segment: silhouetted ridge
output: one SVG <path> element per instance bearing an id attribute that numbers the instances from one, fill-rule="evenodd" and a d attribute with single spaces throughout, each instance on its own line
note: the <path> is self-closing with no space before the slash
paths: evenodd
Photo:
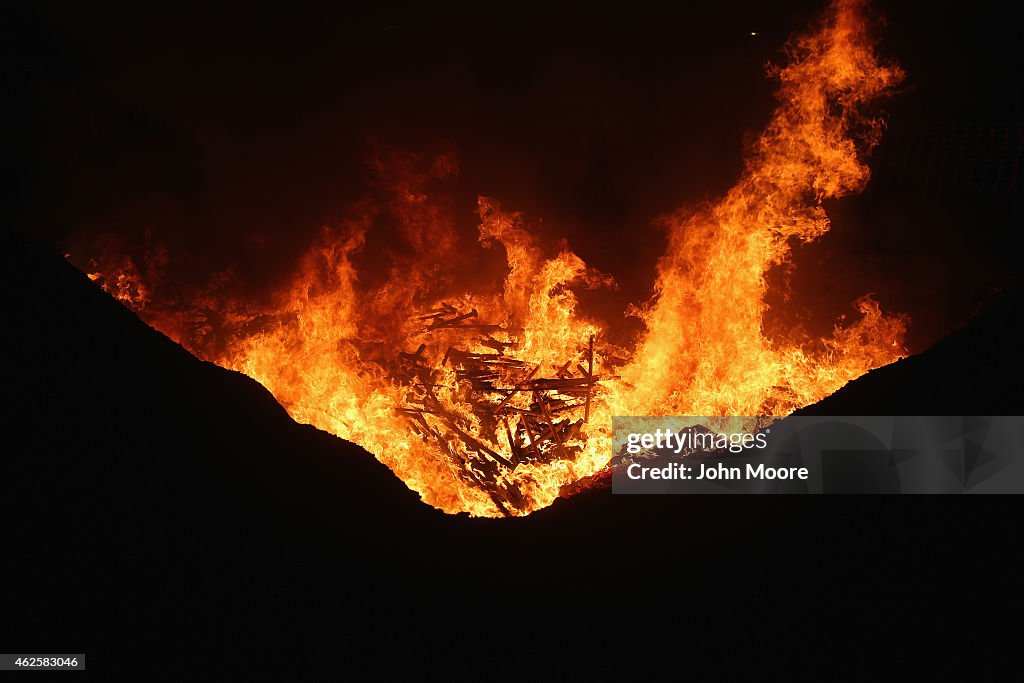
<path id="1" fill-rule="evenodd" d="M 972 500 L 973 519 L 985 520 L 981 528 L 940 498 L 613 496 L 608 489 L 589 490 L 522 519 L 484 520 L 445 515 L 427 506 L 362 448 L 293 421 L 264 388 L 245 376 L 199 361 L 117 303 L 50 249 L 12 236 L 3 244 L 7 361 L 3 369 L 9 420 L 0 475 L 0 508 L 5 524 L 3 563 L 7 572 L 4 645 L 8 652 L 38 651 L 43 642 L 62 652 L 88 652 L 91 669 L 151 680 L 153 652 L 162 654 L 160 670 L 168 679 L 318 669 L 332 652 L 345 652 L 345 663 L 386 651 L 371 662 L 383 670 L 411 652 L 433 667 L 461 665 L 460 647 L 484 654 L 518 648 L 525 641 L 559 652 L 590 652 L 616 629 L 645 634 L 689 618 L 718 633 L 737 626 L 722 599 L 782 598 L 784 605 L 762 624 L 742 624 L 748 630 L 775 628 L 778 614 L 799 614 L 826 599 L 929 599 L 957 584 L 960 597 L 991 587 L 1000 577 L 958 585 L 957 557 L 1010 567 L 1012 545 L 988 540 L 1012 538 L 1017 510 L 1006 496 Z M 933 350 L 855 381 L 832 399 L 810 409 L 850 413 L 937 412 L 912 397 L 924 388 L 956 414 L 974 405 L 996 413 L 1012 410 L 1013 391 L 1001 388 L 1021 371 L 1007 330 L 1019 300 L 1011 297 Z M 635 622 L 608 624 L 609 604 L 627 607 Z M 975 382 L 992 382 L 996 392 L 963 393 Z M 696 602 L 712 607 L 697 620 Z"/>

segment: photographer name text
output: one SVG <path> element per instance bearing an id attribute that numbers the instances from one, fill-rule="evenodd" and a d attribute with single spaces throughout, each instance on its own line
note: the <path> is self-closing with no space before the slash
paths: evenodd
<path id="1" fill-rule="evenodd" d="M 627 469 L 626 475 L 633 480 L 651 479 L 656 480 L 809 480 L 808 468 L 802 467 L 772 467 L 761 464 L 748 464 L 744 467 L 728 466 L 721 463 L 709 464 L 701 463 L 691 466 L 675 463 L 657 467 L 646 467 L 634 462 Z"/>

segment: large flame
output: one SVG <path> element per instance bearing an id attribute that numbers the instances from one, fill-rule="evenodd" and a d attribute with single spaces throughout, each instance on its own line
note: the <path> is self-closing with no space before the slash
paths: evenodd
<path id="1" fill-rule="evenodd" d="M 479 198 L 479 243 L 504 249 L 508 272 L 500 289 L 467 291 L 450 264 L 458 242 L 453 225 L 426 187 L 456 170 L 450 156 L 440 155 L 424 168 L 406 162 L 381 164 L 378 169 L 409 252 L 392 258 L 387 277 L 372 285 L 361 282 L 354 264 L 381 209 L 371 202 L 357 207 L 353 219 L 325 232 L 304 258 L 291 283 L 266 306 L 220 295 L 214 286 L 162 302 L 155 299 L 146 275 L 123 257 L 103 256 L 92 276 L 144 318 L 200 356 L 253 377 L 269 389 L 294 418 L 363 445 L 430 504 L 446 511 L 485 516 L 528 513 L 550 504 L 564 487 L 601 471 L 611 461 L 611 415 L 783 415 L 830 394 L 850 380 L 901 357 L 905 319 L 886 316 L 868 296 L 855 302 L 862 316 L 827 339 L 812 339 L 796 331 L 774 340 L 764 333 L 768 270 L 789 262 L 793 243 L 813 241 L 830 229 L 821 201 L 860 190 L 870 176 L 862 157 L 877 141 L 882 121 L 864 115 L 864 106 L 896 85 L 902 74 L 877 60 L 860 1 L 840 0 L 826 12 L 816 30 L 790 42 L 788 65 L 771 71 L 779 81 L 778 107 L 751 152 L 738 183 L 719 202 L 667 216 L 669 246 L 659 265 L 654 298 L 636 311 L 647 328 L 632 350 L 611 346 L 606 323 L 581 317 L 573 289 L 613 285 L 568 249 L 548 258 L 521 215 L 506 211 L 491 198 Z M 548 434 L 533 434 L 527 414 L 552 409 L 576 410 L 577 420 L 561 432 L 545 411 Z M 525 389 L 558 385 L 560 399 L 545 404 Z M 488 367 L 485 381 L 474 367 Z"/>
<path id="2" fill-rule="evenodd" d="M 656 300 L 642 313 L 648 332 L 623 377 L 634 387 L 625 403 L 640 414 L 663 410 L 682 415 L 730 415 L 783 414 L 817 400 L 873 367 L 891 362 L 900 351 L 905 322 L 883 317 L 877 304 L 866 297 L 856 303 L 864 318 L 851 329 L 839 331 L 816 353 L 803 349 L 808 339 L 773 345 L 762 332 L 768 269 L 788 261 L 793 241 L 812 242 L 830 229 L 821 201 L 862 189 L 870 175 L 859 155 L 876 144 L 883 121 L 862 116 L 861 107 L 893 87 L 903 77 L 899 69 L 877 62 L 858 0 L 843 0 L 828 10 L 820 30 L 791 41 L 789 66 L 774 71 L 781 83 L 777 95 L 779 104 L 747 160 L 743 176 L 721 201 L 697 211 L 683 211 L 665 220 L 669 229 L 669 249 L 659 264 Z"/>

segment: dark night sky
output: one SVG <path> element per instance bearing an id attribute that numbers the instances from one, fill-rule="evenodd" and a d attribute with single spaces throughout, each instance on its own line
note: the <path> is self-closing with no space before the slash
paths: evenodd
<path id="1" fill-rule="evenodd" d="M 581 257 L 620 280 L 620 303 L 645 298 L 664 241 L 652 218 L 726 190 L 741 168 L 744 140 L 759 130 L 770 113 L 772 85 L 763 72 L 790 34 L 806 27 L 823 3 L 715 3 L 709 8 L 633 3 L 616 8 L 527 6 L 331 5 L 319 8 L 243 6 L 226 8 L 28 2 L 16 4 L 4 24 L 9 125 L 6 155 L 17 171 L 4 206 L 6 222 L 79 255 L 91 251 L 94 235 L 108 231 L 139 237 L 148 229 L 208 270 L 232 265 L 247 282 L 271 287 L 282 278 L 320 225 L 336 221 L 368 188 L 367 156 L 386 148 L 410 151 L 456 150 L 461 172 L 446 188 L 461 224 L 470 231 L 477 194 L 488 194 L 542 222 L 550 237 L 565 237 Z M 920 349 L 963 319 L 987 291 L 1018 276 L 1021 250 L 1019 180 L 1022 155 L 1021 28 L 997 5 L 878 2 L 888 21 L 880 48 L 909 72 L 903 91 L 886 103 L 891 128 L 875 156 L 873 182 L 864 196 L 833 205 L 834 232 L 799 253 L 794 304 L 838 314 L 856 295 L 873 290 L 887 307 L 912 314 L 911 349 Z"/>

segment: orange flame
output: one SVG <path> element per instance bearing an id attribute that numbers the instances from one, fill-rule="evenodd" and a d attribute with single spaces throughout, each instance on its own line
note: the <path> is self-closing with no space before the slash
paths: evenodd
<path id="1" fill-rule="evenodd" d="M 794 333 L 784 340 L 768 339 L 763 328 L 768 270 L 790 260 L 792 243 L 814 241 L 830 228 L 821 201 L 861 190 L 870 175 L 861 158 L 877 141 L 883 122 L 863 115 L 862 107 L 894 87 L 903 74 L 877 61 L 860 1 L 840 0 L 826 12 L 817 30 L 790 42 L 788 65 L 771 71 L 780 81 L 778 108 L 750 154 L 740 180 L 719 202 L 664 218 L 670 242 L 660 261 L 654 299 L 637 311 L 647 328 L 633 351 L 614 348 L 607 340 L 607 325 L 580 316 L 573 288 L 614 286 L 568 249 L 548 259 L 523 220 L 488 198 L 479 198 L 480 244 L 504 247 L 508 271 L 500 292 L 461 291 L 447 261 L 456 249 L 456 232 L 427 191 L 427 181 L 455 172 L 450 157 L 440 156 L 425 174 L 406 167 L 388 181 L 395 214 L 413 253 L 394 261 L 389 277 L 375 288 L 361 283 L 354 263 L 373 225 L 374 207 L 323 236 L 308 252 L 291 284 L 268 306 L 209 296 L 203 305 L 220 316 L 220 344 L 208 344 L 208 317 L 189 318 L 181 304 L 155 304 L 130 263 L 108 263 L 100 282 L 150 322 L 200 355 L 255 378 L 270 390 L 294 418 L 363 445 L 430 504 L 448 512 L 485 516 L 528 513 L 550 504 L 564 487 L 605 469 L 611 458 L 611 415 L 783 415 L 822 398 L 872 368 L 892 362 L 903 354 L 904 317 L 887 317 L 868 296 L 856 302 L 862 318 L 821 341 Z M 536 442 L 523 415 L 531 409 L 530 393 L 518 390 L 537 373 L 545 377 L 557 370 L 585 388 L 586 420 L 579 429 L 552 435 L 559 457 L 519 457 L 519 451 Z M 490 354 L 499 403 L 487 412 L 450 355 L 453 348 L 465 354 Z M 401 362 L 421 364 L 412 375 L 395 368 Z M 402 409 L 413 401 L 431 408 L 410 414 Z M 461 311 L 464 315 L 446 320 L 431 311 Z"/>
<path id="2" fill-rule="evenodd" d="M 822 352 L 810 353 L 796 343 L 774 344 L 763 335 L 767 270 L 789 260 L 792 241 L 812 242 L 830 229 L 821 201 L 861 190 L 870 176 L 857 151 L 870 149 L 878 140 L 883 121 L 861 116 L 860 107 L 889 90 L 903 78 L 899 69 L 877 62 L 859 0 L 842 0 L 828 10 L 818 31 L 798 38 L 789 45 L 790 65 L 773 71 L 780 81 L 779 105 L 748 159 L 742 177 L 721 201 L 695 212 L 681 212 L 668 218 L 669 249 L 660 262 L 655 302 L 641 314 L 649 330 L 623 378 L 633 386 L 624 402 L 639 414 L 660 410 L 682 415 L 781 415 L 816 401 L 870 369 L 894 361 L 901 352 L 905 320 L 886 318 L 869 298 L 857 302 L 863 318 L 851 331 L 838 331 Z"/>

